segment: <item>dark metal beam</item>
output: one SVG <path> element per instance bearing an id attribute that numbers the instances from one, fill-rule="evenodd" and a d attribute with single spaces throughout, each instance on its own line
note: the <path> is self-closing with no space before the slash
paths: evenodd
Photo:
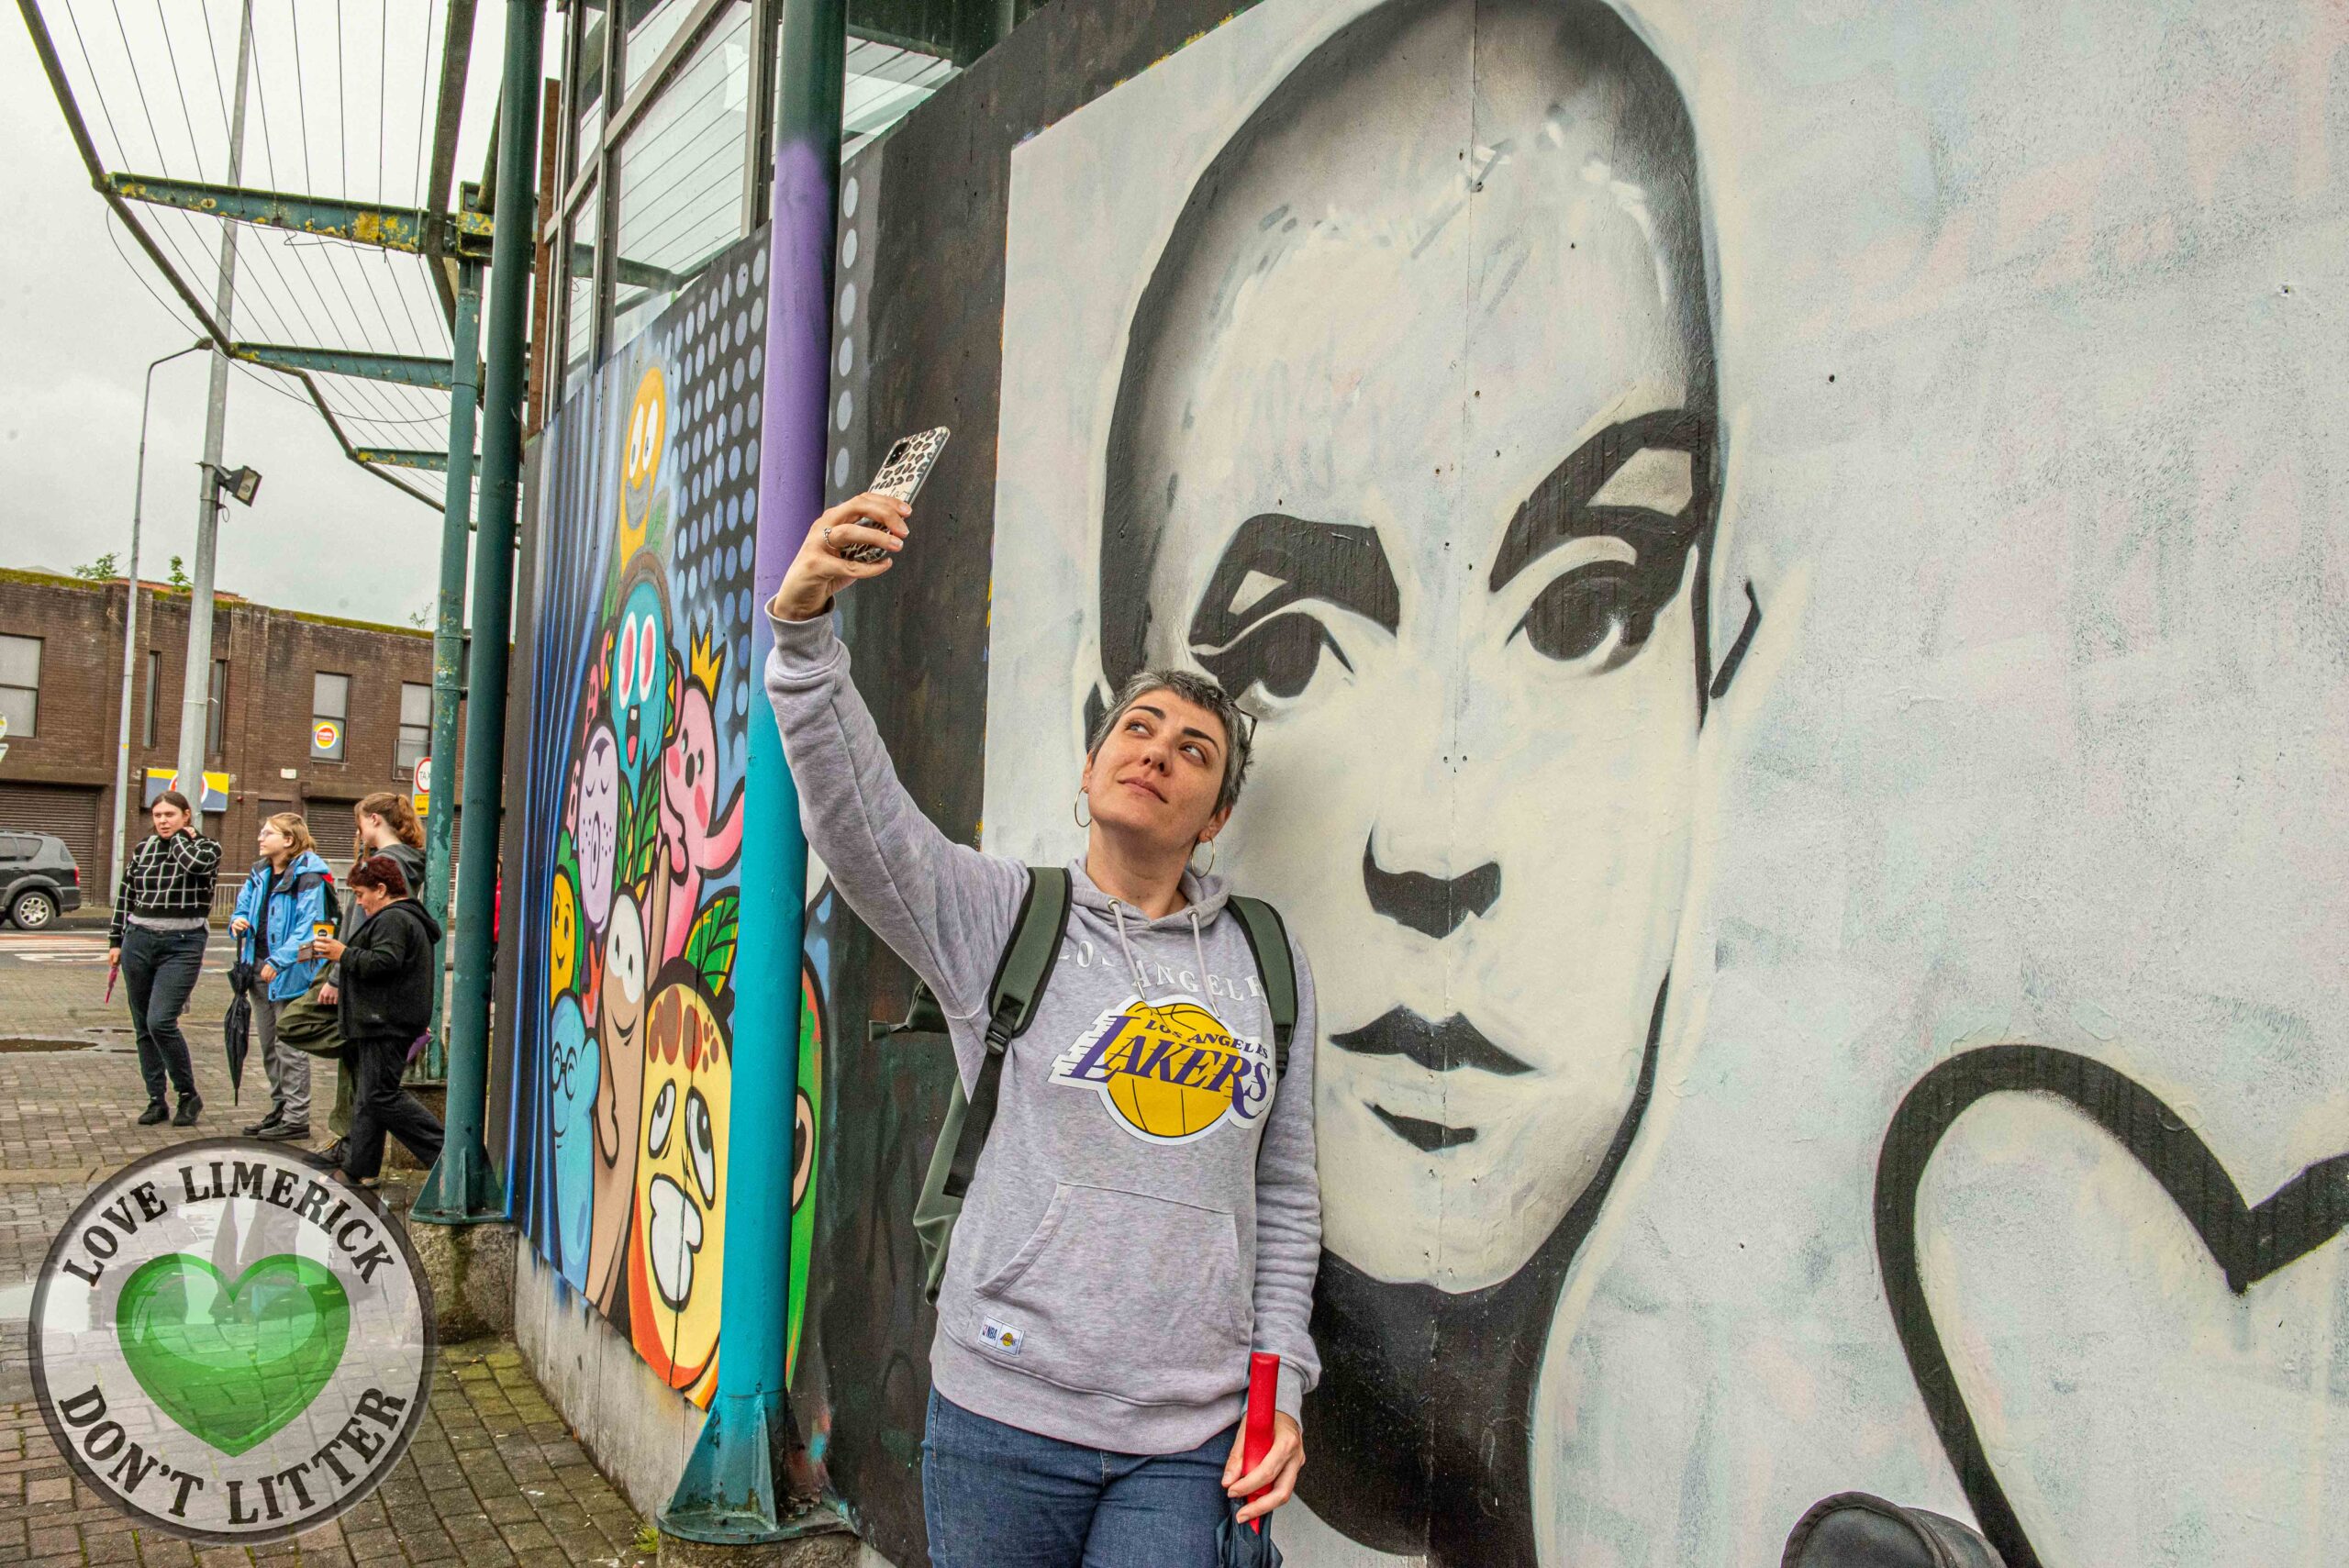
<path id="1" fill-rule="evenodd" d="M 475 0 L 449 0 L 443 38 L 440 79 L 437 96 L 429 176 L 423 197 L 433 211 L 453 210 L 454 159 L 463 110 L 474 22 Z M 446 259 L 438 237 L 428 234 L 425 253 L 447 320 L 453 330 L 458 305 L 453 261 Z"/>
<path id="2" fill-rule="evenodd" d="M 233 358 L 277 370 L 332 374 L 440 390 L 451 389 L 453 380 L 451 361 L 429 358 L 239 341 L 230 350 Z"/>
<path id="3" fill-rule="evenodd" d="M 120 198 L 184 209 L 216 217 L 412 253 L 424 252 L 427 236 L 437 228 L 440 250 L 446 254 L 485 259 L 489 249 L 491 222 L 484 215 L 386 206 L 345 200 L 134 174 L 104 173 L 100 188 Z"/>

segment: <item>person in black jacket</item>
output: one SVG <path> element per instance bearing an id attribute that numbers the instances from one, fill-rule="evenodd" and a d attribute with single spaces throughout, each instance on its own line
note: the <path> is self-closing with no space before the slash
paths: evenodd
<path id="1" fill-rule="evenodd" d="M 380 853 L 354 867 L 349 881 L 355 900 L 366 916 L 347 942 L 321 937 L 317 951 L 337 962 L 341 979 L 338 1006 L 345 1071 L 355 1078 L 353 1118 L 339 1166 L 353 1181 L 373 1182 L 379 1173 L 385 1134 L 395 1136 L 428 1167 L 438 1159 L 443 1140 L 442 1124 L 400 1082 L 411 1048 L 429 1021 L 432 985 L 438 974 L 434 945 L 443 934 L 437 921 L 413 897 L 399 864 Z M 320 1167 L 336 1166 L 335 1150 L 306 1156 Z"/>
<path id="2" fill-rule="evenodd" d="M 199 977 L 222 846 L 195 831 L 189 799 L 177 790 L 165 790 L 150 807 L 155 835 L 139 844 L 124 866 L 115 900 L 108 954 L 110 965 L 119 965 L 132 1013 L 139 1065 L 150 1100 L 138 1120 L 141 1126 L 159 1124 L 166 1116 L 166 1081 L 180 1095 L 174 1126 L 195 1126 L 204 1105 L 195 1089 L 188 1045 L 178 1022 Z"/>

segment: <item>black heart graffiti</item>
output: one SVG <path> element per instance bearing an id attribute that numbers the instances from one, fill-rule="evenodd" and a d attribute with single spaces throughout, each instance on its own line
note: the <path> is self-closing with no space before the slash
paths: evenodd
<path id="1" fill-rule="evenodd" d="M 2200 1137 L 2164 1100 L 2108 1065 L 2059 1049 L 2011 1043 L 1969 1051 L 1938 1065 L 1910 1088 L 1892 1119 L 1880 1153 L 1874 1206 L 1878 1258 L 1887 1300 L 1912 1375 L 1982 1529 L 2011 1568 L 2044 1568 L 1994 1472 L 1954 1377 L 1927 1303 L 1919 1269 L 1915 1205 L 1924 1171 L 1943 1135 L 1965 1110 L 1987 1095 L 2005 1093 L 2043 1094 L 2065 1101 L 2113 1136 L 2168 1193 L 2237 1294 L 2300 1259 L 2349 1226 L 2349 1152 L 2316 1162 L 2256 1206 L 2247 1205 L 2232 1178 Z"/>

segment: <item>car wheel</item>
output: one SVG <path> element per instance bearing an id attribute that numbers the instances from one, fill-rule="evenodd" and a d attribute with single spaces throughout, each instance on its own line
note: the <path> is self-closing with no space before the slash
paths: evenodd
<path id="1" fill-rule="evenodd" d="M 44 891 L 30 891 L 20 895 L 14 904 L 10 912 L 14 922 L 20 929 L 36 930 L 43 929 L 51 924 L 58 913 L 55 899 Z"/>

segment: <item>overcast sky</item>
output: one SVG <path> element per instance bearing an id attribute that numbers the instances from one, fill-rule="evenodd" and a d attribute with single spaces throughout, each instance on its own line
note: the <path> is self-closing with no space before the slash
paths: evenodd
<path id="1" fill-rule="evenodd" d="M 142 382 L 149 361 L 195 340 L 194 323 L 91 186 L 23 24 L 11 17 L 0 36 L 0 208 L 11 216 L 0 228 L 0 564 L 64 570 L 128 546 Z M 346 459 L 295 384 L 259 372 L 230 375 L 224 460 L 264 473 L 257 504 L 223 512 L 217 585 L 271 605 L 402 624 L 429 610 L 438 584 L 439 510 L 403 496 Z M 318 26 L 335 13 L 309 12 L 301 83 L 289 75 L 296 55 L 273 30 L 293 21 L 287 0 L 259 0 L 256 6 L 279 184 L 303 189 L 295 165 L 310 163 L 308 188 L 336 194 L 412 201 L 419 95 L 437 68 L 440 23 L 410 0 L 351 0 L 343 57 L 353 64 L 348 106 Z M 90 0 L 41 0 L 72 75 L 82 61 L 66 29 L 77 17 L 103 82 L 109 43 L 125 68 L 113 83 L 117 132 L 132 161 L 158 145 L 181 155 L 196 142 L 195 169 L 174 164 L 167 172 L 220 178 L 226 137 L 208 59 L 175 83 L 150 65 L 131 83 L 130 62 L 159 58 L 164 44 L 134 19 L 127 36 Z M 208 356 L 193 353 L 156 372 L 149 444 L 140 574 L 161 580 L 172 554 L 193 557 Z M 382 305 L 320 306 L 319 335 L 340 331 L 347 342 L 416 351 L 401 336 L 448 342 L 417 261 L 342 259 L 352 290 L 370 292 L 359 267 L 413 268 L 406 301 L 393 292 L 387 318 L 401 320 L 391 342 L 379 342 Z M 458 167 L 460 180 L 478 178 L 495 93 L 504 6 L 481 5 Z M 395 443 L 389 427 L 369 432 L 380 443 L 444 448 L 445 429 L 427 423 Z M 220 49 L 234 49 L 234 0 L 207 0 Z M 248 140 L 246 183 L 262 183 L 257 117 Z M 417 470 L 409 477 L 437 499 L 441 476 Z M 240 317 L 238 336 L 267 337 L 262 323 Z M 184 26 L 195 6 L 173 0 L 174 26 Z M 103 157 L 111 155 L 107 128 L 93 123 Z M 198 292 L 211 293 L 209 250 Z M 142 106 L 125 83 L 152 95 Z"/>

